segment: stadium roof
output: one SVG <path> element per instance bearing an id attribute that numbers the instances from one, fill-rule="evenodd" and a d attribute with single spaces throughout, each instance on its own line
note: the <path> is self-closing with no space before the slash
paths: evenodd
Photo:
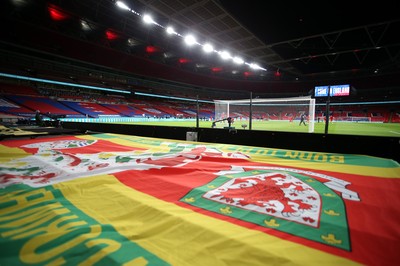
<path id="1" fill-rule="evenodd" d="M 16 20 L 31 21 L 89 41 L 100 40 L 113 48 L 136 54 L 142 53 L 152 59 L 168 64 L 174 65 L 178 64 L 197 73 L 210 73 L 229 78 L 236 78 L 252 76 L 254 80 L 269 81 L 314 81 L 332 79 L 343 79 L 386 75 L 399 76 L 400 64 L 400 17 L 394 0 L 388 4 L 380 1 L 381 6 L 364 7 L 333 4 L 297 3 L 290 1 L 281 1 L 277 3 L 268 3 L 264 1 L 196 0 L 123 0 L 133 13 L 116 7 L 116 0 L 37 0 L 8 0 L 8 8 L 1 9 Z M 240 56 L 247 62 L 254 62 L 267 70 L 252 71 L 243 66 L 227 63 L 216 56 L 206 56 L 201 49 L 186 48 L 180 38 L 168 36 L 164 32 L 167 25 L 174 25 L 177 32 L 182 34 L 193 33 L 200 42 L 211 41 L 218 50 L 228 49 L 232 53 Z M 159 26 L 143 26 L 142 14 L 151 13 Z M 78 20 L 81 24 L 83 19 L 90 31 L 82 31 L 82 24 L 78 27 Z M 98 32 L 106 29 L 107 39 Z M 63 16 L 68 16 L 68 22 L 63 22 Z M 48 21 L 49 10 L 52 21 Z M 6 5 L 4 0 L 1 5 Z"/>
<path id="2" fill-rule="evenodd" d="M 225 1 L 167 0 L 162 1 L 138 0 L 146 9 L 155 11 L 184 28 L 188 28 L 206 39 L 210 39 L 222 47 L 226 46 L 233 51 L 241 53 L 247 58 L 259 63 L 270 71 L 275 72 L 279 71 L 283 78 L 291 79 L 295 78 L 306 79 L 330 76 L 334 75 L 339 76 L 368 75 L 383 73 L 399 72 L 400 63 L 400 39 L 397 35 L 400 31 L 400 16 L 396 1 L 382 2 L 371 7 L 352 5 L 338 1 L 331 3 L 321 3 L 298 1 L 276 1 L 272 3 L 263 1 Z"/>

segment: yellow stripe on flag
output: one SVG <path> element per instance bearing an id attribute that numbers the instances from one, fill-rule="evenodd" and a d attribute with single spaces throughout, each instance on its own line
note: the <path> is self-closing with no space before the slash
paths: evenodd
<path id="1" fill-rule="evenodd" d="M 54 187 L 60 189 L 65 197 L 78 208 L 100 223 L 105 224 L 110 224 L 122 235 L 172 265 L 206 266 L 233 265 L 355 265 L 352 261 L 269 235 L 255 230 L 251 230 L 231 223 L 216 219 L 159 199 L 135 190 L 124 185 L 111 175 L 101 175 L 78 179 L 54 185 Z"/>
<path id="2" fill-rule="evenodd" d="M 3 163 L 11 161 L 11 160 L 15 160 L 19 158 L 23 158 L 29 155 L 30 155 L 23 150 L 19 148 L 14 148 L 5 146 L 0 144 L 0 163 Z"/>
<path id="3" fill-rule="evenodd" d="M 280 158 L 272 157 L 266 158 L 262 156 L 252 156 L 252 161 L 261 163 L 266 162 L 286 167 L 289 166 L 295 168 L 305 168 L 313 170 L 318 170 L 335 172 L 349 174 L 372 176 L 375 178 L 400 178 L 400 166 L 391 168 L 387 167 L 363 166 L 347 164 L 340 164 L 336 165 L 331 163 L 321 163 L 317 162 L 287 160 Z"/>
<path id="4" fill-rule="evenodd" d="M 356 165 L 351 163 L 351 161 L 344 161 L 345 155 L 340 154 L 317 152 L 306 152 L 274 149 L 246 146 L 239 146 L 241 152 L 251 157 L 250 161 L 255 162 L 272 164 L 285 167 L 306 168 L 312 170 L 316 170 L 331 171 L 340 173 L 371 176 L 378 178 L 400 178 L 400 164 L 396 167 L 390 167 L 382 166 L 382 167 L 363 165 Z M 171 140 L 146 137 L 131 136 L 115 134 L 106 134 L 111 137 L 106 140 L 117 144 L 132 147 L 145 149 L 149 152 L 168 152 L 170 148 L 165 145 L 152 145 L 145 142 L 158 141 L 176 143 L 176 140 Z M 189 142 L 192 144 L 213 146 L 219 148 L 223 151 L 228 152 L 227 147 L 237 147 L 234 145 L 218 144 L 195 142 Z M 247 147 L 243 150 L 249 150 L 256 149 L 262 151 L 269 151 L 266 155 L 254 154 L 243 151 L 242 147 Z M 99 139 L 100 138 L 92 135 L 81 135 L 80 138 L 91 140 Z M 283 158 L 275 156 L 277 150 L 278 151 L 288 154 L 287 157 Z M 292 158 L 295 152 L 307 154 L 303 156 L 298 154 L 299 159 Z M 320 159 L 325 156 L 327 159 Z M 370 157 L 372 156 L 365 156 L 366 159 Z M 188 142 L 181 142 L 184 143 L 190 143 Z M 387 161 L 390 162 L 389 158 Z"/>

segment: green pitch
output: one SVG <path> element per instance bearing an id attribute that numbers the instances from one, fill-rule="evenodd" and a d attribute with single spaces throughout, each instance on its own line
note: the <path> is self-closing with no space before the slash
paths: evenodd
<path id="1" fill-rule="evenodd" d="M 362 135 L 377 136 L 400 137 L 400 123 L 380 123 L 358 122 L 331 122 L 328 126 L 328 134 Z M 308 133 L 308 126 L 299 125 L 299 121 L 295 121 L 291 122 L 287 121 L 273 121 L 252 121 L 252 130 L 280 131 L 289 132 L 301 132 Z M 187 121 L 183 120 L 181 121 L 160 121 L 138 122 L 130 123 L 128 124 L 143 125 L 172 126 L 192 127 L 196 127 L 196 121 Z M 238 130 L 249 130 L 249 126 L 248 121 L 235 121 L 231 126 Z M 318 133 L 325 134 L 325 122 L 316 123 L 314 125 L 314 133 Z M 212 121 L 199 121 L 199 127 L 206 128 L 212 128 Z M 218 122 L 215 128 L 223 128 L 228 126 L 228 124 L 224 122 Z"/>

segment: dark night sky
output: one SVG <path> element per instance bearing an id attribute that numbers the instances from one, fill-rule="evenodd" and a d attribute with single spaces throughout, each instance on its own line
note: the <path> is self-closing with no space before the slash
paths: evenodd
<path id="1" fill-rule="evenodd" d="M 267 44 L 290 40 L 300 37 L 306 37 L 311 35 L 343 30 L 349 28 L 393 20 L 400 18 L 400 1 L 378 1 L 369 6 L 367 2 L 343 1 L 292 1 L 278 0 L 274 1 L 242 0 L 219 0 L 222 6 L 232 15 L 247 28 Z"/>

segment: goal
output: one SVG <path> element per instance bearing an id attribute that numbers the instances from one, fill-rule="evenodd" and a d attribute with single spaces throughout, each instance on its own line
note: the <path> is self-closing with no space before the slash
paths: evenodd
<path id="1" fill-rule="evenodd" d="M 214 100 L 215 110 L 215 122 L 225 122 L 229 116 L 235 121 L 243 125 L 248 122 L 250 130 L 253 122 L 264 121 L 272 121 L 292 123 L 300 123 L 300 118 L 304 113 L 306 116 L 306 124 L 310 133 L 314 132 L 315 104 L 315 99 L 311 98 L 311 96 L 305 96 L 301 97 L 277 98 L 260 98 L 236 100 Z"/>

